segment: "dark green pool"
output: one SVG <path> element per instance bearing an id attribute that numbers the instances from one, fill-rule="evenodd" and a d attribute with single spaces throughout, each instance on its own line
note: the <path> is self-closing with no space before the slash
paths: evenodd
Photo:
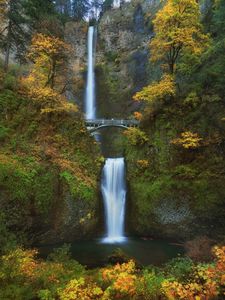
<path id="1" fill-rule="evenodd" d="M 133 238 L 128 238 L 125 242 L 116 244 L 105 244 L 100 241 L 102 240 L 77 241 L 71 244 L 71 250 L 73 258 L 77 260 L 80 263 L 89 267 L 94 267 L 106 265 L 108 258 L 116 249 L 120 248 L 123 252 L 129 256 L 134 258 L 141 264 L 146 266 L 151 264 L 155 265 L 159 265 L 168 261 L 169 259 L 174 258 L 184 253 L 184 250 L 182 246 L 176 245 L 165 241 L 157 240 L 148 240 Z M 45 257 L 55 248 L 60 247 L 60 245 L 48 245 L 39 247 L 39 249 L 41 256 Z"/>

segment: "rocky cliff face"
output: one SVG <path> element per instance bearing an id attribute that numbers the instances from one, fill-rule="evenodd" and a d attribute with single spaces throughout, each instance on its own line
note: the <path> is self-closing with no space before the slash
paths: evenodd
<path id="1" fill-rule="evenodd" d="M 137 109 L 132 100 L 132 94 L 147 84 L 148 80 L 151 75 L 149 71 L 149 51 L 148 46 L 152 33 L 151 19 L 160 4 L 158 0 L 150 1 L 133 1 L 130 3 L 126 3 L 119 8 L 107 11 L 100 19 L 97 30 L 97 40 L 96 63 L 97 86 L 96 90 L 97 94 L 98 110 L 99 116 L 106 117 L 128 117 L 131 113 Z M 71 99 L 75 98 L 78 103 L 82 104 L 84 93 L 87 59 L 87 24 L 70 22 L 66 24 L 65 35 L 66 41 L 72 45 L 72 51 L 69 63 L 70 67 L 68 95 Z"/>
<path id="2" fill-rule="evenodd" d="M 103 116 L 114 117 L 128 117 L 136 108 L 132 100 L 132 96 L 134 92 L 142 88 L 148 82 L 149 72 L 149 51 L 148 46 L 152 33 L 149 13 L 154 13 L 158 6 L 158 1 L 133 1 L 124 5 L 119 9 L 113 9 L 104 14 L 99 23 L 98 30 L 97 70 L 98 85 L 97 90 L 100 114 Z"/>

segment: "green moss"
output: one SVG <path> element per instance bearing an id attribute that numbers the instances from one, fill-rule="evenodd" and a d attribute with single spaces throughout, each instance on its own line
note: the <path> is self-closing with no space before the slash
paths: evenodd
<path id="1" fill-rule="evenodd" d="M 89 202 L 94 198 L 96 193 L 95 189 L 89 186 L 84 183 L 78 178 L 74 176 L 70 173 L 66 171 L 65 171 L 60 174 L 60 177 L 64 179 L 68 185 L 71 193 L 75 199 L 82 199 Z"/>

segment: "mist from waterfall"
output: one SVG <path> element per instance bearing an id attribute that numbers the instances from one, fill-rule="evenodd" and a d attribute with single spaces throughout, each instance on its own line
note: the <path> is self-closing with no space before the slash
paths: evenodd
<path id="1" fill-rule="evenodd" d="M 95 30 L 94 26 L 90 26 L 88 32 L 88 62 L 87 83 L 86 87 L 85 106 L 85 111 L 86 119 L 95 119 L 96 117 L 96 109 L 95 88 L 95 74 L 94 70 L 95 64 Z"/>
<path id="2" fill-rule="evenodd" d="M 106 160 L 102 175 L 102 182 L 101 189 L 103 197 L 105 210 L 106 230 L 106 236 L 103 240 L 103 242 L 110 243 L 123 242 L 125 239 L 124 232 L 125 212 L 126 192 L 125 169 L 125 165 L 124 158 L 108 158 Z"/>

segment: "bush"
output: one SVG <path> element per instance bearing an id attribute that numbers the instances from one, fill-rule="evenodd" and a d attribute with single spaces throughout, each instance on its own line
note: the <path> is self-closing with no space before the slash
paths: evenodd
<path id="1" fill-rule="evenodd" d="M 189 258 L 184 257 L 181 257 L 173 259 L 172 260 L 168 262 L 165 266 L 165 273 L 167 276 L 176 278 L 176 280 L 183 281 L 184 281 L 192 274 L 194 265 L 191 259 Z"/>
<path id="2" fill-rule="evenodd" d="M 162 296 L 161 285 L 164 280 L 164 277 L 162 273 L 154 270 L 144 270 L 143 275 L 143 277 L 137 283 L 137 294 L 142 296 L 142 299 L 151 300 L 156 300 L 160 298 Z"/>
<path id="3" fill-rule="evenodd" d="M 16 90 L 17 86 L 17 79 L 14 75 L 8 74 L 7 74 L 4 79 L 3 83 L 3 87 L 6 89 L 13 90 L 13 91 Z"/>

